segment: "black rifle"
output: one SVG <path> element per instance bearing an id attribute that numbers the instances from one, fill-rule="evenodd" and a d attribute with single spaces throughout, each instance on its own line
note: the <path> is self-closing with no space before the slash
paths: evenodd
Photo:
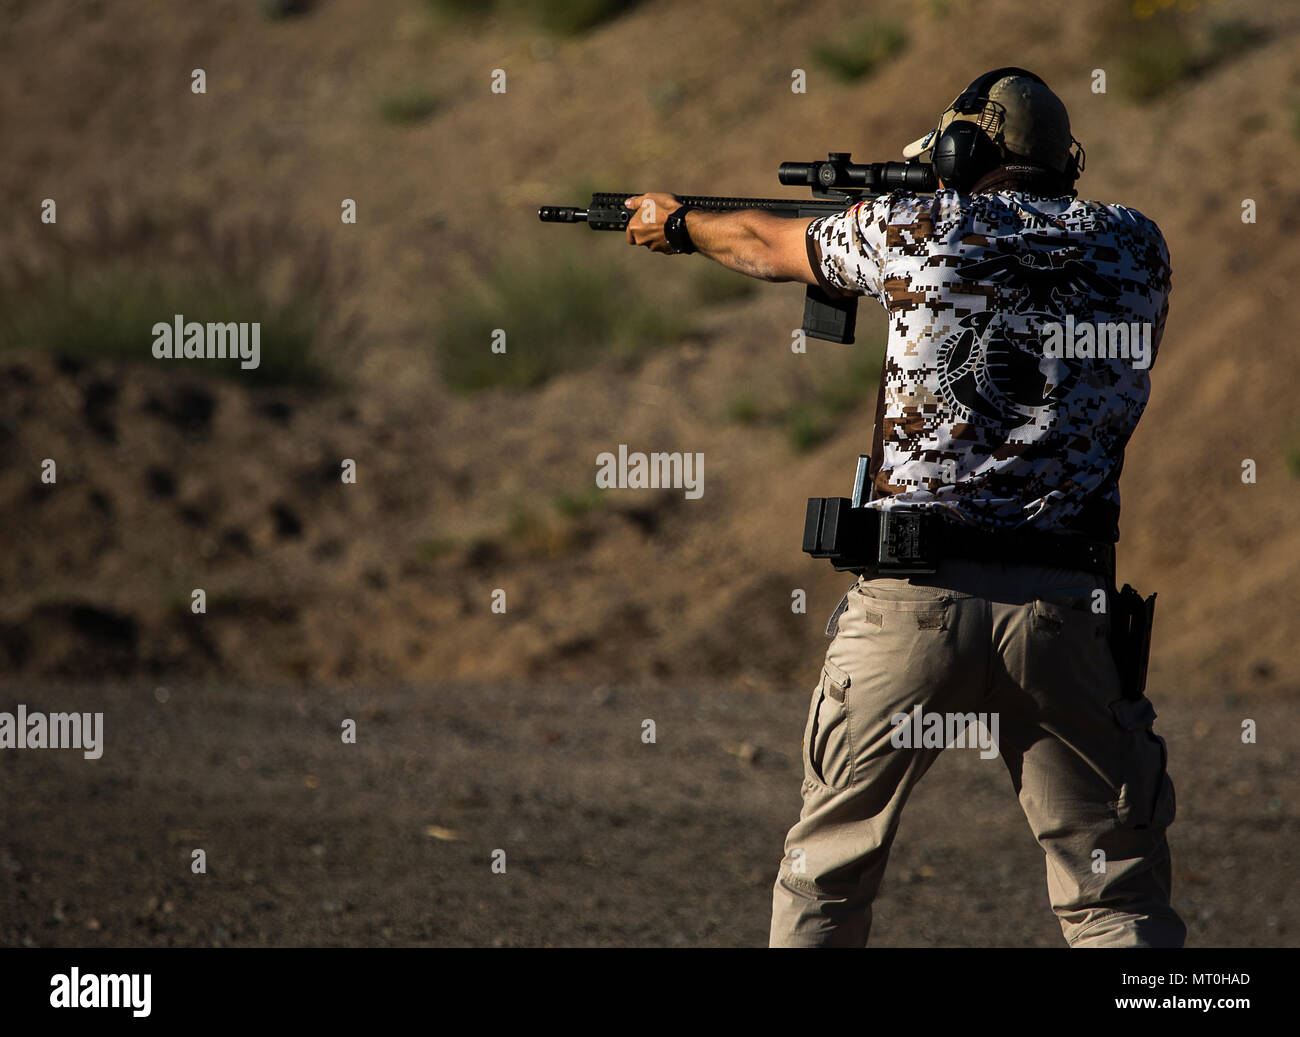
<path id="1" fill-rule="evenodd" d="M 916 162 L 851 163 L 849 153 L 830 153 L 826 162 L 785 162 L 779 166 L 778 179 L 783 185 L 812 187 L 812 200 L 677 195 L 680 202 L 706 211 L 721 212 L 756 209 L 792 219 L 834 215 L 857 203 L 899 189 L 921 192 L 935 191 L 936 183 L 931 164 Z M 807 287 L 802 328 L 807 335 L 831 342 L 853 343 L 858 297 L 833 298 L 816 285 Z M 588 208 L 541 206 L 538 211 L 541 222 L 585 223 L 594 230 L 624 231 L 632 214 L 623 203 L 638 192 L 595 192 Z"/>

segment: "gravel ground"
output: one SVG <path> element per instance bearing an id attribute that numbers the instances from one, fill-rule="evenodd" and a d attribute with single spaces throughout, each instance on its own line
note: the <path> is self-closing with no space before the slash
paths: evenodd
<path id="1" fill-rule="evenodd" d="M 674 688 L 435 686 L 337 690 L 46 687 L 6 696 L 4 708 L 103 710 L 104 756 L 92 762 L 73 750 L 0 752 L 0 943 L 38 946 L 230 945 L 751 946 L 765 943 L 770 890 L 786 829 L 797 815 L 804 694 Z M 1188 921 L 1193 945 L 1296 945 L 1300 930 L 1290 871 L 1300 835 L 1295 757 L 1300 715 L 1293 703 L 1228 695 L 1173 701 L 1154 693 L 1180 799 L 1172 834 L 1176 904 Z M 931 771 L 910 802 L 877 907 L 874 946 L 1061 946 L 1062 938 L 1046 903 L 1042 858 L 1025 825 L 1000 762 L 952 749 Z M 1242 719 L 1257 720 L 1259 743 L 1241 745 Z M 345 717 L 358 723 L 355 745 L 339 737 Z M 190 871 L 195 847 L 206 851 L 207 874 Z M 645 719 L 655 721 L 655 744 L 641 741 Z M 496 850 L 504 851 L 505 873 L 492 871 Z"/>

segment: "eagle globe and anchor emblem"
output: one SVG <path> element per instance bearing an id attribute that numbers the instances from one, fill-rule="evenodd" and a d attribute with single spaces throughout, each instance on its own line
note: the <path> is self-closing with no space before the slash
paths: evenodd
<path id="1" fill-rule="evenodd" d="M 1029 252 L 1002 255 L 961 266 L 956 272 L 968 280 L 994 283 L 1014 290 L 1018 299 L 1012 309 L 976 312 L 959 319 L 957 329 L 938 345 L 938 377 L 941 397 L 963 421 L 1003 429 L 1015 429 L 1035 420 L 1047 424 L 1056 405 L 1067 397 L 1079 375 L 1082 360 L 1044 356 L 1042 345 L 1044 324 L 1064 321 L 1066 298 L 1086 291 L 1109 298 L 1120 294 L 1116 284 L 1077 259 L 1062 259 L 1062 254 L 1075 251 L 1067 248 L 1044 254 Z"/>

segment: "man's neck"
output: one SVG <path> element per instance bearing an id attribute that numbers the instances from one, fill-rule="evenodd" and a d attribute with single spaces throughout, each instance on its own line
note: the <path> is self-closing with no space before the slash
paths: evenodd
<path id="1" fill-rule="evenodd" d="M 1040 165 L 1016 162 L 1000 165 L 983 176 L 971 189 L 971 194 L 1004 190 L 1022 191 L 1045 197 L 1073 196 L 1076 192 L 1061 174 Z"/>

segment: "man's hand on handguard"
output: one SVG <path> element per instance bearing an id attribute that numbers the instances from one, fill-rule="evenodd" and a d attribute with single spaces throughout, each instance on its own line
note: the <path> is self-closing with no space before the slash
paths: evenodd
<path id="1" fill-rule="evenodd" d="M 804 238 L 812 218 L 792 219 L 757 210 L 740 210 L 728 212 L 711 212 L 695 209 L 690 212 L 687 228 L 692 246 L 701 254 L 734 271 L 766 281 L 794 281 L 816 285 L 817 277 L 811 265 Z M 626 198 L 625 206 L 631 210 L 625 234 L 629 244 L 645 246 L 654 252 L 671 255 L 676 253 L 664 234 L 664 223 L 682 204 L 676 195 L 651 192 Z"/>
<path id="2" fill-rule="evenodd" d="M 680 203 L 674 195 L 667 193 L 651 192 L 628 198 L 625 202 L 626 207 L 633 210 L 626 228 L 626 239 L 629 244 L 647 247 L 653 252 L 675 254 L 664 235 L 663 223 L 674 210 L 680 207 Z"/>

